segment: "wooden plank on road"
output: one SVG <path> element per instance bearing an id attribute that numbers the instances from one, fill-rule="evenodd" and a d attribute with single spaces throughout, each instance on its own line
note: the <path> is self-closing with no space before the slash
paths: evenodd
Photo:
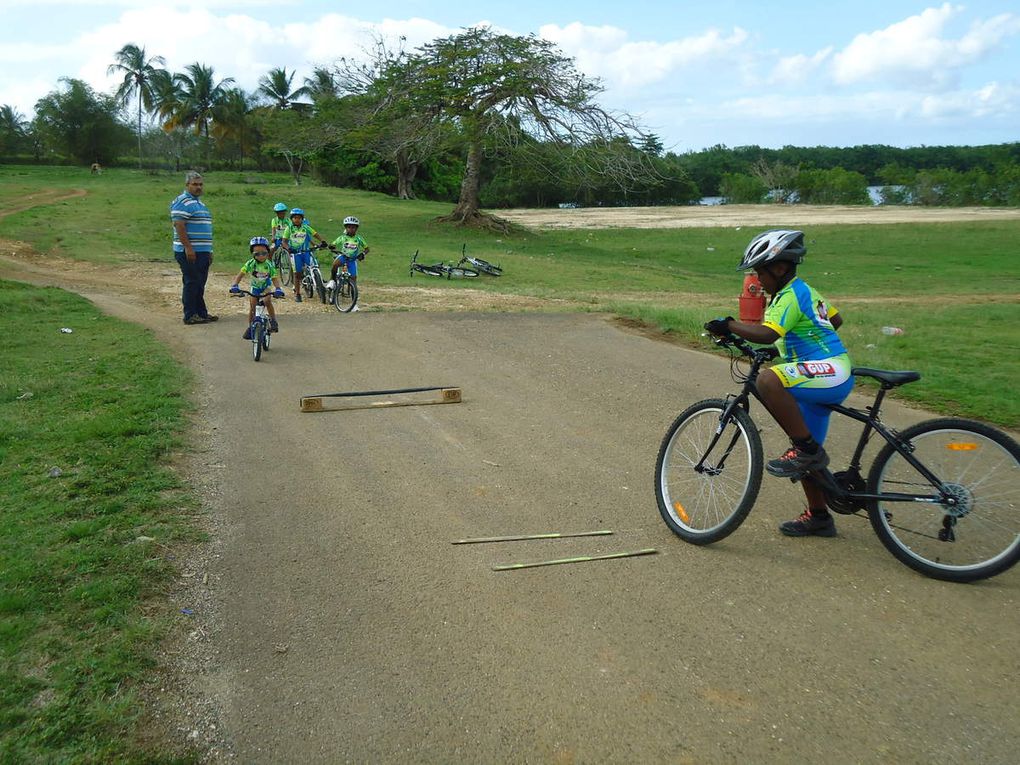
<path id="1" fill-rule="evenodd" d="M 429 387 L 403 389 L 320 394 L 300 398 L 300 411 L 307 412 L 342 411 L 347 410 L 457 403 L 462 402 L 462 393 L 460 387 Z"/>

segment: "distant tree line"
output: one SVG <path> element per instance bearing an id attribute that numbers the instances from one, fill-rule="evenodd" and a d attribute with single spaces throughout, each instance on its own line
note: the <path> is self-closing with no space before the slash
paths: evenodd
<path id="1" fill-rule="evenodd" d="M 583 76 L 548 41 L 504 35 L 476 27 L 406 52 L 377 41 L 367 60 L 342 60 L 315 69 L 300 85 L 285 67 L 268 71 L 251 94 L 197 61 L 176 73 L 163 68 L 164 60 L 131 43 L 117 51 L 108 71 L 123 78 L 113 94 L 98 93 L 81 80 L 66 78 L 38 103 L 31 121 L 6 104 L 0 107 L 0 161 L 120 165 L 177 170 L 187 167 L 289 171 L 297 184 L 308 174 L 338 186 L 455 202 L 451 220 L 467 222 L 480 218 L 479 208 L 573 204 L 592 206 L 686 204 L 713 195 L 731 202 L 779 202 L 871 204 L 867 186 L 881 186 L 883 202 L 928 205 L 1020 205 L 1020 143 L 986 146 L 897 148 L 888 146 L 760 148 L 715 146 L 698 152 L 666 152 L 659 137 L 641 129 L 628 115 L 613 113 L 597 105 L 600 84 Z"/>

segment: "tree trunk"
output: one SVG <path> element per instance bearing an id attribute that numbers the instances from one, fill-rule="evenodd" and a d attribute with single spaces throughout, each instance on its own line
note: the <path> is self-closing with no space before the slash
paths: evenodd
<path id="1" fill-rule="evenodd" d="M 502 233 L 508 233 L 512 224 L 504 219 L 480 212 L 480 201 L 479 197 L 482 154 L 480 141 L 473 141 L 469 144 L 467 160 L 461 187 L 460 197 L 454 210 L 448 215 L 439 217 L 437 221 L 477 227 Z"/>
<path id="2" fill-rule="evenodd" d="M 416 175 L 418 163 L 410 159 L 406 150 L 401 150 L 396 153 L 395 157 L 397 168 L 397 195 L 399 199 L 413 199 L 414 197 L 412 186 L 413 181 Z"/>
<path id="3" fill-rule="evenodd" d="M 142 143 L 141 120 L 142 102 L 140 94 L 138 100 L 137 123 L 138 151 L 138 165 L 140 171 L 142 168 Z"/>

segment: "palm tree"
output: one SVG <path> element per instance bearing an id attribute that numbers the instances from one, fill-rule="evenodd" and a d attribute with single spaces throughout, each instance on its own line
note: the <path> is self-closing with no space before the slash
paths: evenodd
<path id="1" fill-rule="evenodd" d="M 167 71 L 160 69 L 155 72 L 150 81 L 153 105 L 154 110 L 161 120 L 160 125 L 164 132 L 169 132 L 179 126 L 176 116 L 180 113 L 183 100 L 183 92 L 174 75 Z"/>
<path id="2" fill-rule="evenodd" d="M 316 103 L 323 100 L 338 97 L 339 91 L 334 73 L 327 69 L 322 67 L 316 67 L 313 71 L 313 76 L 304 78 L 304 89 L 309 97 Z"/>
<path id="3" fill-rule="evenodd" d="M 257 135 L 248 116 L 258 103 L 256 97 L 238 88 L 230 88 L 225 92 L 223 97 L 213 110 L 213 134 L 218 141 L 231 140 L 235 142 L 238 148 L 242 165 L 247 152 L 255 142 Z"/>
<path id="4" fill-rule="evenodd" d="M 16 154 L 24 143 L 28 133 L 29 124 L 22 114 L 14 107 L 5 104 L 0 107 L 0 154 Z"/>
<path id="5" fill-rule="evenodd" d="M 299 106 L 294 100 L 301 97 L 309 95 L 308 87 L 302 87 L 292 91 L 291 87 L 296 72 L 287 73 L 286 68 L 277 68 L 271 70 L 259 80 L 258 93 L 272 101 L 275 108 L 286 109 Z"/>
<path id="6" fill-rule="evenodd" d="M 223 99 L 228 91 L 226 86 L 234 82 L 234 78 L 226 78 L 216 83 L 212 67 L 208 67 L 194 62 L 186 67 L 186 73 L 175 73 L 173 78 L 180 91 L 180 102 L 177 110 L 172 118 L 175 124 L 193 128 L 196 135 L 203 135 L 206 145 L 206 164 L 209 160 L 209 126 L 214 117 L 214 109 Z"/>
<path id="7" fill-rule="evenodd" d="M 139 170 L 142 166 L 142 110 L 150 111 L 153 107 L 152 81 L 157 71 L 156 65 L 165 64 L 165 60 L 158 55 L 147 59 L 145 49 L 130 43 L 123 46 L 115 55 L 116 61 L 108 67 L 107 74 L 123 73 L 123 79 L 114 96 L 120 104 L 125 105 L 133 98 L 137 100 L 137 129 Z"/>

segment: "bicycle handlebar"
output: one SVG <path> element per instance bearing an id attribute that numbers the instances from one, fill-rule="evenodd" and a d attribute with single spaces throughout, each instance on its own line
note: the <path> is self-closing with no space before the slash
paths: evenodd
<path id="1" fill-rule="evenodd" d="M 259 294 L 255 294 L 247 290 L 241 289 L 236 290 L 228 290 L 229 294 L 235 297 L 240 297 L 245 295 L 257 298 L 261 298 L 268 297 L 278 299 L 285 299 L 285 294 L 282 296 L 276 296 L 271 292 L 264 292 Z"/>
<path id="2" fill-rule="evenodd" d="M 779 352 L 774 346 L 756 347 L 752 346 L 748 341 L 734 334 L 731 333 L 724 336 L 710 335 L 713 341 L 718 345 L 725 348 L 733 347 L 749 358 L 763 362 L 773 360 L 779 356 Z"/>

